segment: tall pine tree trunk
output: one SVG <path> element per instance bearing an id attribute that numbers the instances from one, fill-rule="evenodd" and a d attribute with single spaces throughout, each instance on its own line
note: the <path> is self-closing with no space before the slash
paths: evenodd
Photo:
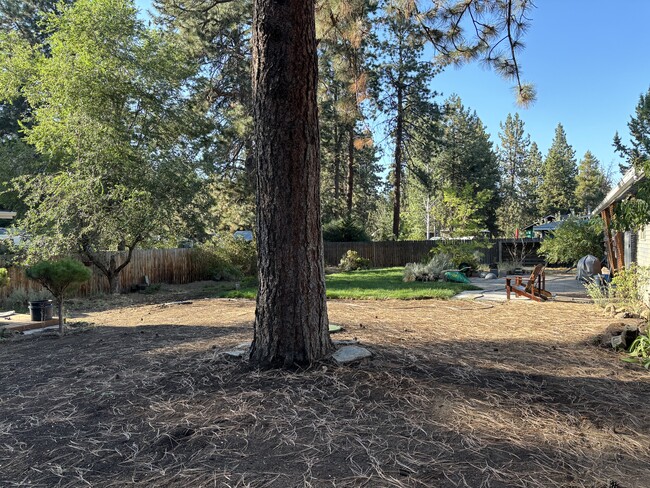
<path id="1" fill-rule="evenodd" d="M 397 113 L 395 135 L 394 168 L 393 182 L 394 186 L 393 193 L 393 235 L 396 241 L 399 237 L 401 205 L 401 187 L 402 165 L 403 125 L 403 86 L 399 83 L 397 85 Z"/>
<path id="2" fill-rule="evenodd" d="M 257 164 L 257 231 L 259 284 L 253 342 L 250 358 L 252 363 L 262 367 L 288 367 L 310 363 L 327 355 L 332 347 L 329 337 L 325 290 L 324 269 L 320 214 L 319 180 L 320 176 L 319 133 L 317 107 L 317 65 L 314 12 L 314 0 L 255 0 L 253 26 L 253 80 L 256 160 Z"/>
<path id="3" fill-rule="evenodd" d="M 341 168 L 341 154 L 342 136 L 340 133 L 338 124 L 336 124 L 334 128 L 335 151 L 334 152 L 334 200 L 338 203 L 340 192 Z"/>
<path id="4" fill-rule="evenodd" d="M 354 163 L 355 159 L 354 146 L 354 125 L 350 125 L 348 132 L 348 170 L 347 193 L 347 216 L 349 219 L 352 215 L 353 200 L 354 180 Z"/>

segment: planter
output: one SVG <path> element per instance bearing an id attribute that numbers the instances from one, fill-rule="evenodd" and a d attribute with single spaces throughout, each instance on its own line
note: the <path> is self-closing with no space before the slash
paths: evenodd
<path id="1" fill-rule="evenodd" d="M 39 322 L 51 320 L 53 317 L 53 307 L 52 300 L 42 300 L 38 301 L 30 301 L 28 307 L 30 312 L 31 320 Z"/>

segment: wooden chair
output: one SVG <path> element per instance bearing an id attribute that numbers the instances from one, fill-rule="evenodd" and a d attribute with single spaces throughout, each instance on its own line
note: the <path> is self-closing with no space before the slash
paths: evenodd
<path id="1" fill-rule="evenodd" d="M 506 291 L 507 299 L 510 300 L 510 295 L 513 291 L 517 296 L 521 296 L 540 302 L 545 301 L 552 298 L 552 294 L 545 290 L 545 280 L 544 265 L 536 265 L 525 286 L 521 277 L 515 277 L 514 285 L 512 282 L 512 278 L 506 278 Z"/>

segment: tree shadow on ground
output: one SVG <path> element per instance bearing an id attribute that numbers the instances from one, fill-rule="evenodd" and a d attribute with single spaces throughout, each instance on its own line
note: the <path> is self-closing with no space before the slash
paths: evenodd
<path id="1" fill-rule="evenodd" d="M 10 373 L 0 382 L 0 402 L 4 416 L 0 423 L 0 486 L 29 481 L 35 485 L 89 483 L 95 486 L 127 486 L 138 484 L 157 486 L 245 485 L 258 486 L 334 486 L 605 487 L 610 479 L 625 487 L 645 487 L 649 470 L 650 425 L 646 399 L 650 398 L 650 378 L 640 369 L 621 364 L 615 355 L 583 343 L 543 344 L 533 341 L 449 341 L 370 345 L 376 358 L 358 365 L 338 366 L 325 362 L 304 371 L 259 371 L 222 354 L 225 350 L 252 337 L 250 322 L 223 327 L 168 325 L 130 327 L 99 327 L 62 338 L 46 338 L 0 345 L 0 368 Z"/>

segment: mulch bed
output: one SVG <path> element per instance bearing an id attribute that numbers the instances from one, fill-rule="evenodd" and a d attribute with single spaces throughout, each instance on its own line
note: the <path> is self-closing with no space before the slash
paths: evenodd
<path id="1" fill-rule="evenodd" d="M 620 354 L 594 346 L 593 339 L 612 321 L 599 315 L 593 306 L 567 303 L 485 303 L 458 301 L 332 301 L 329 305 L 331 321 L 346 328 L 336 339 L 357 339 L 374 353 L 373 359 L 357 365 L 338 366 L 326 361 L 306 371 L 256 371 L 223 352 L 251 339 L 254 302 L 216 299 L 175 306 L 143 305 L 87 314 L 82 320 L 96 323 L 94 327 L 80 327 L 62 339 L 53 336 L 5 341 L 0 346 L 0 487 L 24 486 L 291 487 L 313 486 L 422 487 L 648 487 L 650 478 L 650 375 L 641 367 L 620 362 Z"/>

